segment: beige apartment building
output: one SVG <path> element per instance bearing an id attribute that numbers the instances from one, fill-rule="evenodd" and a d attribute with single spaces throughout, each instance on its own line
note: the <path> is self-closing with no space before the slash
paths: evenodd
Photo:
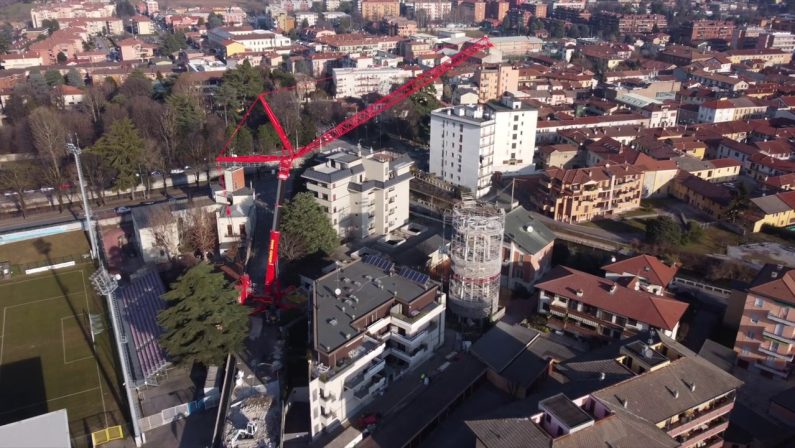
<path id="1" fill-rule="evenodd" d="M 484 103 L 490 100 L 501 98 L 506 91 L 518 91 L 518 86 L 519 70 L 509 65 L 489 65 L 487 66 L 480 66 L 475 73 L 475 81 L 479 88 L 478 93 L 480 102 Z"/>
<path id="2" fill-rule="evenodd" d="M 570 169 L 550 168 L 545 171 L 540 182 L 537 194 L 532 198 L 541 213 L 563 222 L 585 222 L 598 217 L 619 214 L 639 207 L 644 185 L 644 174 L 642 170 L 628 164 L 607 165 L 588 168 Z"/>
<path id="3" fill-rule="evenodd" d="M 795 269 L 781 265 L 766 264 L 758 274 L 747 291 L 735 291 L 731 298 L 727 312 L 727 319 L 740 323 L 734 348 L 738 356 L 738 367 L 751 369 L 783 378 L 788 378 L 791 372 L 795 348 L 795 281 Z"/>
<path id="4" fill-rule="evenodd" d="M 400 15 L 400 3 L 396 0 L 365 0 L 360 2 L 361 6 L 361 11 L 362 17 L 366 20 L 375 21 L 379 21 L 388 16 L 394 16 L 396 17 Z"/>
<path id="5" fill-rule="evenodd" d="M 332 155 L 323 163 L 307 169 L 302 176 L 307 182 L 307 187 L 315 196 L 317 201 L 326 212 L 332 225 L 341 237 L 364 238 L 377 235 L 385 235 L 407 223 L 409 218 L 409 184 L 412 177 L 411 170 L 412 162 L 409 157 L 385 151 L 363 155 L 351 152 L 340 152 Z"/>

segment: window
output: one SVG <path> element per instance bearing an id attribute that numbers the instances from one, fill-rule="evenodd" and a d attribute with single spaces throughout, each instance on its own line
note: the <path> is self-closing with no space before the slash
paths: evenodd
<path id="1" fill-rule="evenodd" d="M 755 298 L 754 305 L 754 306 L 759 308 L 763 306 L 764 304 L 764 300 L 761 298 Z"/>
<path id="2" fill-rule="evenodd" d="M 752 323 L 757 324 L 759 321 L 757 317 L 752 316 L 750 319 Z"/>
<path id="3" fill-rule="evenodd" d="M 231 224 L 229 225 L 227 225 L 227 236 L 233 236 L 233 228 Z"/>
<path id="4" fill-rule="evenodd" d="M 513 128 L 514 131 L 518 130 L 518 125 L 514 125 Z"/>
<path id="5" fill-rule="evenodd" d="M 747 331 L 746 334 L 747 338 L 752 339 L 756 338 L 755 337 L 755 333 L 752 331 Z"/>
<path id="6" fill-rule="evenodd" d="M 519 116 L 517 114 L 516 116 L 515 114 L 514 119 L 515 122 L 519 120 Z"/>

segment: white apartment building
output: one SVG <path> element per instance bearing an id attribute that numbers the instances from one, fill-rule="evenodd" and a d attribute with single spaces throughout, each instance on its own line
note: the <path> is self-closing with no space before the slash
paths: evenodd
<path id="1" fill-rule="evenodd" d="M 308 21 L 307 22 L 308 26 L 313 26 L 317 24 L 319 14 L 315 12 L 307 11 L 302 12 L 294 12 L 296 24 L 298 26 L 302 26 L 304 20 Z"/>
<path id="2" fill-rule="evenodd" d="M 698 115 L 698 121 L 702 123 L 715 123 L 758 118 L 764 117 L 768 108 L 765 103 L 750 97 L 740 97 L 724 100 L 716 100 L 707 102 L 699 106 Z"/>
<path id="3" fill-rule="evenodd" d="M 420 10 L 425 11 L 426 16 L 429 21 L 445 20 L 450 18 L 452 10 L 452 1 L 430 0 L 418 0 L 420 1 L 406 2 L 405 5 L 408 11 L 412 11 L 415 17 Z"/>
<path id="4" fill-rule="evenodd" d="M 788 53 L 795 51 L 795 35 L 789 32 L 769 32 L 765 33 L 762 33 L 758 36 L 756 48 L 763 49 L 767 48 L 772 49 L 779 49 Z"/>
<path id="5" fill-rule="evenodd" d="M 385 151 L 363 155 L 350 152 L 341 152 L 329 156 L 326 162 L 307 169 L 302 176 L 307 182 L 307 188 L 314 193 L 316 199 L 326 212 L 334 228 L 341 237 L 364 238 L 370 236 L 385 235 L 407 223 L 409 218 L 409 184 L 412 177 L 411 171 L 412 161 L 409 157 Z"/>
<path id="6" fill-rule="evenodd" d="M 412 76 L 412 72 L 400 68 L 378 67 L 372 68 L 335 68 L 332 70 L 335 89 L 335 98 L 340 99 L 348 97 L 361 97 L 370 93 L 377 93 L 384 96 L 390 92 L 392 85 L 403 83 Z"/>
<path id="7" fill-rule="evenodd" d="M 256 221 L 255 193 L 252 189 L 245 186 L 244 168 L 240 167 L 226 169 L 223 174 L 223 185 L 212 184 L 214 202 L 223 205 L 216 210 L 214 215 L 216 223 L 220 255 L 223 254 L 232 247 L 239 244 L 245 245 L 246 241 L 253 236 L 253 231 Z"/>
<path id="8" fill-rule="evenodd" d="M 427 275 L 405 268 L 397 267 L 387 260 L 370 255 L 325 275 L 314 282 L 311 294 L 311 315 L 314 355 L 310 363 L 309 400 L 312 439 L 326 429 L 332 430 L 345 422 L 393 381 L 427 360 L 444 341 L 446 297 L 438 283 L 429 279 Z"/>
<path id="9" fill-rule="evenodd" d="M 493 172 L 514 173 L 525 173 L 532 172 L 534 168 L 533 160 L 537 118 L 538 112 L 507 94 L 499 103 L 491 102 L 485 105 L 465 105 L 437 110 L 431 113 L 430 171 L 444 180 L 458 186 L 466 187 L 478 198 L 489 192 Z"/>
<path id="10" fill-rule="evenodd" d="M 208 40 L 211 47 L 216 48 L 224 48 L 229 41 L 239 42 L 244 47 L 246 51 L 261 52 L 280 47 L 286 47 L 291 45 L 291 39 L 280 34 L 265 30 L 255 29 L 249 26 L 244 26 L 240 27 L 218 27 L 208 31 Z"/>
<path id="11" fill-rule="evenodd" d="M 43 20 L 51 20 L 81 18 L 111 18 L 115 13 L 115 3 L 53 3 L 41 5 L 31 9 L 31 21 L 34 28 L 41 28 Z"/>

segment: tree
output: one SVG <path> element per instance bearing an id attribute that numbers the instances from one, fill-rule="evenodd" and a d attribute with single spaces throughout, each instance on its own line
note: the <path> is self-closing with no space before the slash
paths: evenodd
<path id="1" fill-rule="evenodd" d="M 35 186 L 37 175 L 37 166 L 32 162 L 28 161 L 25 161 L 14 164 L 13 166 L 7 165 L 0 169 L 0 188 L 6 189 L 12 191 L 16 194 L 13 199 L 17 201 L 19 210 L 24 218 L 26 218 L 27 208 L 24 191 Z"/>
<path id="2" fill-rule="evenodd" d="M 116 3 L 116 13 L 118 17 L 131 17 L 137 14 L 134 6 L 127 0 L 123 0 Z"/>
<path id="3" fill-rule="evenodd" d="M 188 47 L 187 41 L 186 37 L 184 33 L 179 31 L 172 34 L 167 34 L 162 43 L 160 49 L 160 55 L 170 55 L 180 50 Z"/>
<path id="4" fill-rule="evenodd" d="M 59 52 L 56 57 L 57 63 L 60 64 L 64 64 L 68 61 L 68 57 L 65 53 L 61 52 Z"/>
<path id="5" fill-rule="evenodd" d="M 680 227 L 670 216 L 660 216 L 649 221 L 646 226 L 646 241 L 651 244 L 657 244 L 666 246 L 671 245 L 677 245 L 681 243 L 682 239 L 682 232 Z"/>
<path id="6" fill-rule="evenodd" d="M 251 132 L 247 127 L 244 126 L 240 128 L 235 136 L 234 142 L 235 154 L 238 155 L 242 155 L 251 154 L 253 151 L 253 138 Z"/>
<path id="7" fill-rule="evenodd" d="M 223 82 L 216 91 L 214 96 L 215 106 L 220 107 L 223 111 L 224 125 L 229 126 L 229 112 L 232 111 L 232 115 L 236 117 L 236 112 L 239 107 L 238 98 L 238 93 L 231 83 Z"/>
<path id="8" fill-rule="evenodd" d="M 296 239 L 296 244 L 301 244 L 309 255 L 319 252 L 329 254 L 339 245 L 339 239 L 327 216 L 315 199 L 311 192 L 304 192 L 298 194 L 282 207 L 282 218 L 281 227 L 282 233 Z"/>
<path id="9" fill-rule="evenodd" d="M 64 84 L 64 78 L 58 70 L 51 69 L 46 72 L 44 76 L 46 83 L 51 87 Z"/>
<path id="10" fill-rule="evenodd" d="M 63 195 L 60 187 L 64 182 L 63 166 L 66 155 L 65 145 L 67 141 L 67 132 L 56 112 L 47 107 L 40 107 L 30 112 L 29 123 L 35 149 L 44 168 L 42 175 L 45 181 L 51 186 L 56 188 L 59 210 L 63 210 Z"/>
<path id="11" fill-rule="evenodd" d="M 222 26 L 224 23 L 224 16 L 211 12 L 208 16 L 206 23 L 207 30 Z"/>
<path id="12" fill-rule="evenodd" d="M 135 96 L 152 96 L 152 81 L 140 70 L 136 69 L 131 72 L 119 89 L 119 93 L 128 98 Z"/>
<path id="13" fill-rule="evenodd" d="M 130 190 L 132 198 L 136 197 L 134 187 L 138 184 L 143 153 L 144 142 L 137 130 L 129 118 L 124 118 L 114 122 L 109 129 L 95 144 L 90 151 L 99 155 L 107 165 L 115 171 L 116 175 L 113 185 L 116 192 Z"/>
<path id="14" fill-rule="evenodd" d="M 55 19 L 46 19 L 42 20 L 42 27 L 48 30 L 48 34 L 51 34 L 60 29 L 59 26 L 59 22 Z"/>
<path id="15" fill-rule="evenodd" d="M 161 255 L 167 257 L 170 262 L 179 252 L 179 248 L 180 236 L 176 227 L 175 218 L 168 204 L 158 204 L 150 207 L 148 216 L 150 232 L 154 241 L 155 247 L 159 248 Z"/>
<path id="16" fill-rule="evenodd" d="M 185 236 L 185 240 L 191 249 L 202 254 L 202 256 L 213 253 L 216 247 L 217 241 L 217 233 L 216 220 L 214 215 L 206 211 L 200 209 L 196 209 L 188 215 Z"/>
<path id="17" fill-rule="evenodd" d="M 11 47 L 13 43 L 14 37 L 14 31 L 13 27 L 8 23 L 4 23 L 0 28 L 0 53 L 6 53 Z"/>
<path id="18" fill-rule="evenodd" d="M 175 282 L 170 285 L 170 291 L 162 296 L 167 301 L 167 307 L 158 314 L 158 321 L 164 331 L 159 341 L 173 361 L 183 365 L 190 365 L 195 362 L 208 366 L 221 364 L 228 353 L 237 351 L 243 348 L 243 344 L 249 330 L 248 308 L 237 304 L 238 291 L 227 282 L 222 273 L 213 271 L 213 267 L 207 263 L 200 263 L 190 269 Z"/>
<path id="19" fill-rule="evenodd" d="M 237 96 L 237 104 L 248 104 L 250 100 L 254 99 L 258 94 L 264 90 L 264 79 L 261 72 L 258 68 L 252 67 L 248 60 L 244 60 L 242 64 L 238 64 L 236 68 L 232 70 L 227 70 L 223 75 L 223 84 L 228 84 L 230 91 L 236 92 Z"/>
<path id="20" fill-rule="evenodd" d="M 85 83 L 83 78 L 78 71 L 74 68 L 70 68 L 66 76 L 66 80 L 68 85 L 75 87 L 84 87 Z"/>
<path id="21" fill-rule="evenodd" d="M 275 130 L 271 124 L 267 122 L 267 124 L 260 126 L 257 131 L 257 144 L 260 154 L 272 154 L 280 152 L 283 145 L 282 144 Z"/>

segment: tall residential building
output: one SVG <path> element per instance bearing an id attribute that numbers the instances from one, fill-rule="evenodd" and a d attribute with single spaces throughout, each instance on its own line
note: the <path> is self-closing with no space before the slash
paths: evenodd
<path id="1" fill-rule="evenodd" d="M 486 2 L 477 0 L 464 0 L 459 2 L 457 7 L 458 11 L 457 12 L 458 16 L 463 23 L 474 24 L 479 24 L 485 20 L 486 16 Z"/>
<path id="2" fill-rule="evenodd" d="M 535 149 L 535 133 L 538 111 L 525 105 L 507 94 L 500 102 L 490 102 L 485 105 L 468 105 L 439 109 L 431 113 L 430 172 L 453 184 L 468 188 L 477 197 L 481 197 L 490 190 L 493 172 L 514 173 L 525 173 L 533 170 L 533 157 Z"/>
<path id="3" fill-rule="evenodd" d="M 788 32 L 765 32 L 767 33 L 762 33 L 757 37 L 756 48 L 761 49 L 778 49 L 788 53 L 795 51 L 795 34 Z"/>
<path id="4" fill-rule="evenodd" d="M 359 239 L 375 235 L 385 235 L 407 223 L 409 218 L 409 184 L 412 177 L 411 170 L 412 162 L 409 157 L 383 151 L 377 153 L 364 155 L 348 152 L 342 152 L 331 155 L 326 162 L 307 169 L 302 176 L 307 182 L 307 187 L 315 196 L 317 201 L 326 212 L 332 225 L 340 236 Z"/>
<path id="5" fill-rule="evenodd" d="M 428 21 L 433 21 L 446 20 L 450 18 L 452 10 L 452 1 L 436 0 L 417 0 L 404 3 L 409 13 L 413 12 L 415 18 L 420 11 L 424 11 L 425 16 Z"/>
<path id="6" fill-rule="evenodd" d="M 556 220 L 566 222 L 585 222 L 598 217 L 619 214 L 639 207 L 643 191 L 644 175 L 642 170 L 628 164 L 615 165 L 607 164 L 603 166 L 565 170 L 558 168 L 547 169 L 541 179 L 537 193 L 532 198 L 540 212 Z"/>
<path id="7" fill-rule="evenodd" d="M 509 65 L 487 65 L 485 66 L 479 66 L 475 72 L 474 81 L 478 85 L 479 101 L 484 103 L 488 101 L 501 98 L 504 93 L 508 91 L 518 91 L 519 69 Z"/>
<path id="8" fill-rule="evenodd" d="M 379 21 L 388 16 L 400 16 L 400 2 L 397 0 L 364 0 L 360 1 L 362 17 L 366 20 L 373 21 Z"/>
<path id="9" fill-rule="evenodd" d="M 335 89 L 335 98 L 339 99 L 350 97 L 358 98 L 371 93 L 377 93 L 381 95 L 385 95 L 389 93 L 394 84 L 402 84 L 407 79 L 412 76 L 412 72 L 401 68 L 379 67 L 374 67 L 370 68 L 333 68 L 332 70 Z"/>
<path id="10" fill-rule="evenodd" d="M 734 348 L 738 355 L 738 366 L 752 369 L 787 379 L 792 370 L 795 351 L 795 269 L 781 265 L 767 264 L 762 268 L 746 291 L 735 291 L 730 300 L 727 316 L 735 316 L 735 322 L 739 316 L 739 326 Z"/>
<path id="11" fill-rule="evenodd" d="M 733 21 L 713 20 L 693 20 L 682 26 L 681 33 L 681 37 L 684 43 L 690 44 L 708 40 L 717 39 L 724 40 L 728 42 L 732 42 L 732 37 L 735 29 L 735 25 Z"/>
<path id="12" fill-rule="evenodd" d="M 370 255 L 361 260 L 350 263 L 316 280 L 312 288 L 311 311 L 313 358 L 310 362 L 309 400 L 312 438 L 325 429 L 337 427 L 368 403 L 394 380 L 427 360 L 444 341 L 446 297 L 439 284 L 425 275 L 407 268 L 400 268 L 385 259 Z"/>

